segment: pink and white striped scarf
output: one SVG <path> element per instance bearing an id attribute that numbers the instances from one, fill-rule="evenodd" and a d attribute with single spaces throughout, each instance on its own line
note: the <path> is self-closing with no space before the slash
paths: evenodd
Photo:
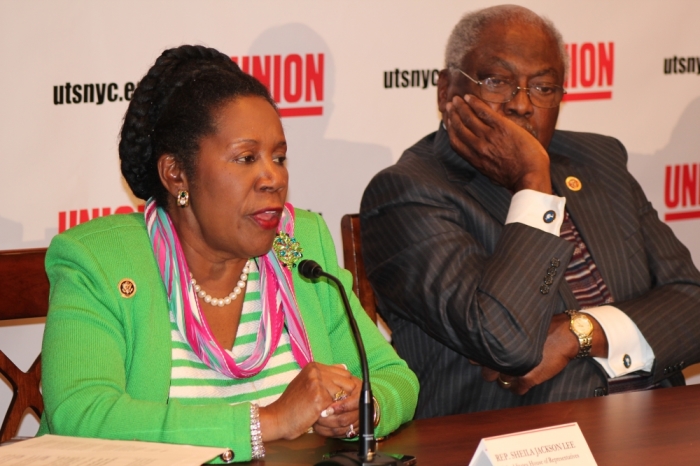
<path id="1" fill-rule="evenodd" d="M 195 353 L 207 366 L 231 378 L 247 378 L 256 375 L 264 368 L 277 347 L 285 324 L 290 337 L 292 352 L 295 359 L 301 368 L 313 360 L 310 345 L 295 297 L 291 271 L 279 261 L 272 249 L 266 254 L 257 258 L 259 262 L 262 315 L 254 350 L 248 358 L 237 364 L 232 355 L 217 343 L 206 320 L 191 282 L 188 266 L 176 232 L 167 212 L 156 204 L 152 197 L 147 202 L 145 210 L 146 223 L 154 253 L 168 295 L 169 309 L 177 324 L 178 329 L 187 340 Z M 286 203 L 280 222 L 280 231 L 294 237 L 294 212 L 292 204 Z"/>

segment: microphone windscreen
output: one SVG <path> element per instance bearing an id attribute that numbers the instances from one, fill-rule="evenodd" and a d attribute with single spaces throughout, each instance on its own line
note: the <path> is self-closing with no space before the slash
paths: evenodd
<path id="1" fill-rule="evenodd" d="M 316 262 L 312 260 L 303 260 L 298 264 L 298 268 L 300 275 L 306 278 L 316 278 L 320 277 L 323 270 L 321 266 Z"/>

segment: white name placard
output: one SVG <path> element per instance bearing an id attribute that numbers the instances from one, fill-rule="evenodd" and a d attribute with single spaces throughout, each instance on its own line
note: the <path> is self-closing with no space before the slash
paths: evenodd
<path id="1" fill-rule="evenodd" d="M 469 466 L 548 466 L 552 465 L 575 466 L 584 466 L 597 465 L 577 423 L 561 425 L 482 439 L 471 461 Z"/>

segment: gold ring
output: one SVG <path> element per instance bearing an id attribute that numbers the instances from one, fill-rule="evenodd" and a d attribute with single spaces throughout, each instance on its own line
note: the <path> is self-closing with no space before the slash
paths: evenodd
<path id="1" fill-rule="evenodd" d="M 346 438 L 351 439 L 349 438 L 354 438 L 357 434 L 354 429 L 353 425 L 351 423 L 348 430 L 346 433 Z"/>
<path id="2" fill-rule="evenodd" d="M 342 389 L 336 393 L 333 398 L 333 400 L 337 402 L 344 399 L 348 397 L 347 393 L 343 390 Z"/>
<path id="3" fill-rule="evenodd" d="M 312 434 L 314 433 L 314 429 L 313 426 L 311 427 L 309 427 L 306 432 L 308 434 Z"/>
<path id="4" fill-rule="evenodd" d="M 502 379 L 500 373 L 497 379 L 499 383 L 503 388 L 507 389 L 513 384 L 510 382 L 508 382 Z"/>

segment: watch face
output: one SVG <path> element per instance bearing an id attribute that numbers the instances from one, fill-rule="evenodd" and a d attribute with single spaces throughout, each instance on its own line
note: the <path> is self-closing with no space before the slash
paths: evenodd
<path id="1" fill-rule="evenodd" d="M 571 325 L 573 330 L 577 333 L 581 335 L 587 336 L 592 332 L 593 328 L 591 321 L 584 315 L 578 314 L 572 320 Z"/>

